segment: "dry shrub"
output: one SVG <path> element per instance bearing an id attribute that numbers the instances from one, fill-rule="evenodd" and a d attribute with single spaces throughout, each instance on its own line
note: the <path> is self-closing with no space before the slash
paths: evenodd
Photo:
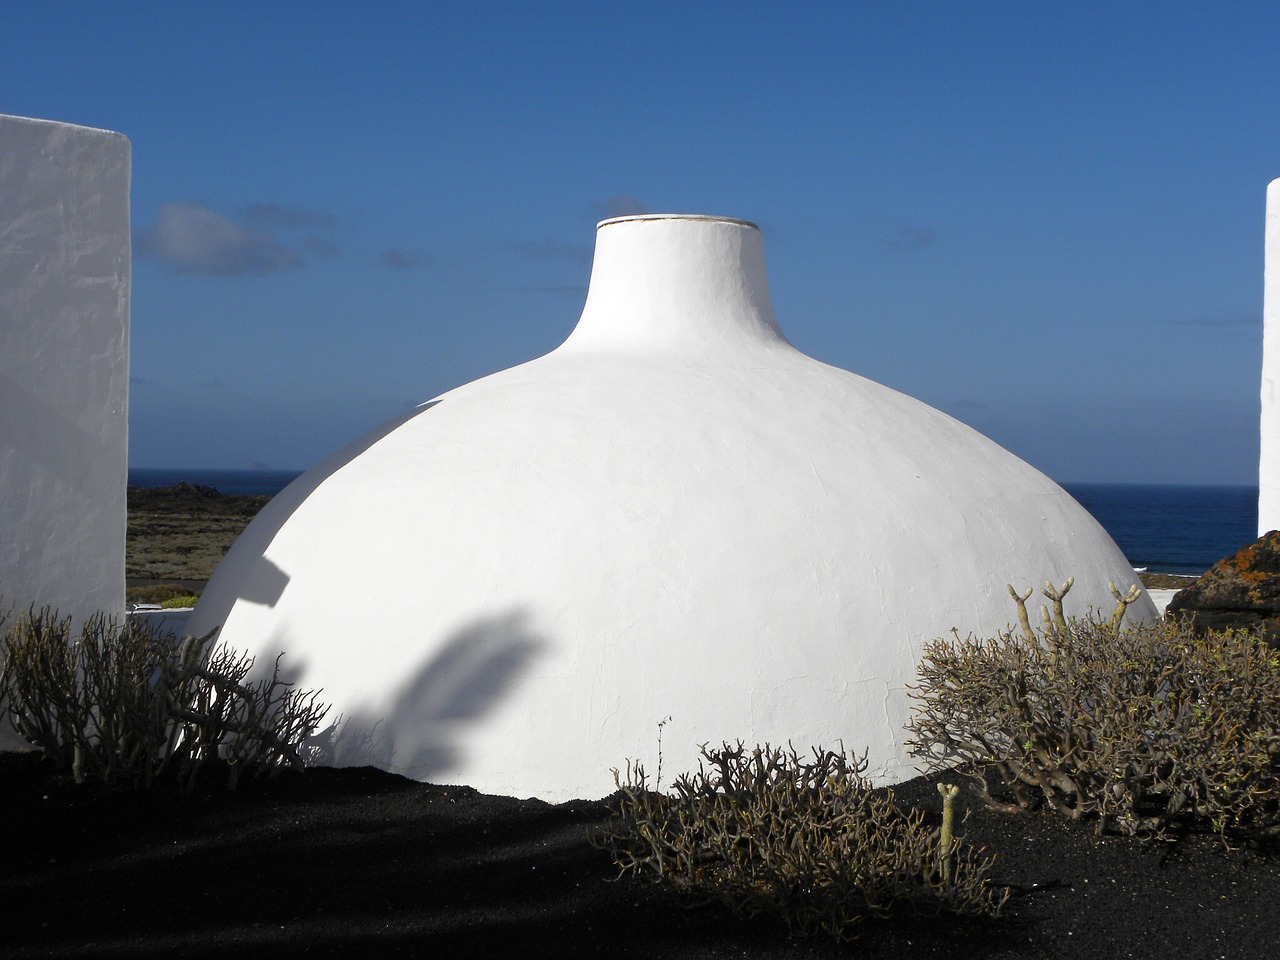
<path id="1" fill-rule="evenodd" d="M 875 792 L 862 775 L 867 762 L 844 754 L 814 749 L 812 761 L 804 761 L 793 751 L 760 746 L 746 752 L 741 742 L 712 750 L 704 746 L 698 773 L 677 778 L 669 795 L 650 789 L 641 764 L 629 763 L 625 779 L 615 770 L 618 791 L 611 799 L 614 817 L 595 837 L 596 844 L 609 849 L 622 874 L 649 874 L 701 902 L 719 901 L 741 916 L 771 915 L 783 919 L 794 937 L 826 933 L 844 941 L 853 939 L 862 920 L 907 910 L 928 915 L 943 913 L 996 915 L 1008 894 L 988 881 L 991 862 L 948 837 L 949 855 L 943 855 L 922 811 L 903 811 L 896 806 L 891 792 Z"/>
<path id="2" fill-rule="evenodd" d="M 73 636 L 71 620 L 46 608 L 12 620 L 0 636 L 0 701 L 17 732 L 78 782 L 91 778 L 110 783 L 122 781 L 149 786 L 157 775 L 170 772 L 188 790 L 202 767 L 211 762 L 226 769 L 231 788 L 243 773 L 273 773 L 286 765 L 301 767 L 300 744 L 316 730 L 327 711 L 314 692 L 299 692 L 278 677 L 278 662 L 270 677 L 249 683 L 253 659 L 212 643 L 215 634 L 177 639 L 129 618 L 123 625 L 96 614 Z"/>
<path id="3" fill-rule="evenodd" d="M 993 773 L 1013 794 L 1009 809 L 1028 809 L 1042 804 L 1072 819 L 1097 817 L 1098 830 L 1167 837 L 1180 830 L 1207 826 L 1229 838 L 1262 839 L 1280 832 L 1280 658 L 1254 634 L 1235 631 L 1197 637 L 1187 625 L 1166 620 L 1123 627 L 1123 603 L 1108 622 L 1096 618 L 1068 621 L 1061 617 L 1060 595 L 1043 628 L 1032 631 L 1017 593 L 1023 629 L 987 639 L 936 640 L 927 647 L 913 694 L 918 709 L 908 726 L 912 747 L 935 771 L 956 766 L 975 777 L 992 803 L 987 774 Z"/>

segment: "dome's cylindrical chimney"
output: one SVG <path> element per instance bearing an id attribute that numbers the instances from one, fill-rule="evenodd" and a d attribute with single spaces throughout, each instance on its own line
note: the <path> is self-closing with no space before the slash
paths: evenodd
<path id="1" fill-rule="evenodd" d="M 756 225 L 742 220 L 707 216 L 658 214 L 615 218 L 598 223 L 592 275 L 585 309 L 565 348 L 674 349 L 692 352 L 747 345 L 784 343 L 769 297 L 761 233 Z"/>

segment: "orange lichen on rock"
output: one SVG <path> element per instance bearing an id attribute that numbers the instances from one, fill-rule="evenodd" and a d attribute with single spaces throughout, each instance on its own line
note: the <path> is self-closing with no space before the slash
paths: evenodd
<path id="1" fill-rule="evenodd" d="M 1280 531 L 1272 531 L 1220 561 L 1195 583 L 1175 595 L 1167 610 L 1168 615 L 1189 617 L 1199 630 L 1263 627 L 1271 645 L 1280 647 Z"/>

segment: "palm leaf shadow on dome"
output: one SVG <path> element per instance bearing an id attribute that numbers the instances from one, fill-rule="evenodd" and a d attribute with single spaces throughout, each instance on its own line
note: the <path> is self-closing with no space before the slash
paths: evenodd
<path id="1" fill-rule="evenodd" d="M 414 779 L 427 780 L 446 774 L 460 763 L 458 735 L 468 722 L 480 720 L 517 684 L 539 652 L 549 647 L 549 641 L 530 627 L 527 614 L 520 609 L 480 618 L 452 633 L 385 707 L 368 708 L 350 716 L 309 744 L 317 748 L 324 762 L 339 766 L 371 766 L 403 772 Z M 406 644 L 415 640 L 407 630 Z"/>

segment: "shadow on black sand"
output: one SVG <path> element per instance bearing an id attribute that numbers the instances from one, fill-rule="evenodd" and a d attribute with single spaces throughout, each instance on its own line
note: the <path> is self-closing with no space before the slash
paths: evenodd
<path id="1" fill-rule="evenodd" d="M 469 788 L 420 784 L 372 769 L 321 769 L 245 784 L 234 795 L 212 782 L 192 796 L 83 788 L 52 777 L 34 755 L 0 754 L 5 823 L 3 957 L 39 957 L 314 957 L 1009 958 L 1261 958 L 1270 955 L 1280 927 L 1280 857 L 1225 849 L 1213 838 L 1194 837 L 1173 846 L 1094 836 L 1091 827 L 1040 815 L 1011 816 L 988 811 L 967 795 L 966 840 L 997 852 L 996 878 L 1022 888 L 997 921 L 909 918 L 866 926 L 862 939 L 848 947 L 827 940 L 793 941 L 774 920 L 737 921 L 715 906 L 687 908 L 662 886 L 615 877 L 607 855 L 588 844 L 587 829 L 607 817 L 602 801 L 555 804 L 482 795 Z M 896 788 L 900 801 L 932 808 L 938 801 L 935 785 L 920 778 Z"/>

